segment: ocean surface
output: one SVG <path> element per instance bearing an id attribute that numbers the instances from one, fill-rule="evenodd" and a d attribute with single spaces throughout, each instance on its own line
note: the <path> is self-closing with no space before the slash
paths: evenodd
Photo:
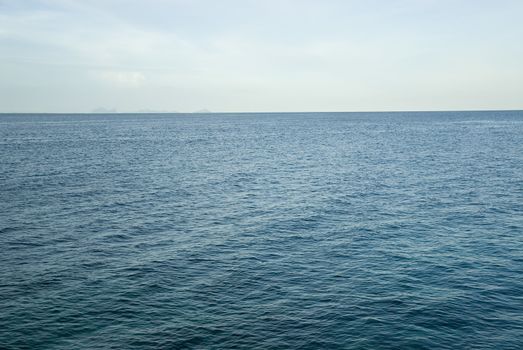
<path id="1" fill-rule="evenodd" d="M 504 112 L 195 114 L 35 115 L 0 115 L 0 349 L 523 349 L 523 111 Z"/>

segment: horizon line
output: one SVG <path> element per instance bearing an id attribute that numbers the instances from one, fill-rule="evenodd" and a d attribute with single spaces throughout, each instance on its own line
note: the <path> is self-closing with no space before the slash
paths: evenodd
<path id="1" fill-rule="evenodd" d="M 48 114 L 58 115 L 63 114 L 74 114 L 105 115 L 118 115 L 141 114 L 145 115 L 156 114 L 238 114 L 302 114 L 325 113 L 423 113 L 454 112 L 512 112 L 523 111 L 523 107 L 522 109 L 458 109 L 410 110 L 367 110 L 344 111 L 216 111 L 218 112 L 212 111 L 201 112 L 197 111 L 193 112 L 180 112 L 176 111 L 168 112 L 155 111 L 147 112 L 143 111 L 127 112 L 123 111 L 105 112 L 0 112 L 0 115 L 4 115 L 8 114 L 13 115 Z"/>

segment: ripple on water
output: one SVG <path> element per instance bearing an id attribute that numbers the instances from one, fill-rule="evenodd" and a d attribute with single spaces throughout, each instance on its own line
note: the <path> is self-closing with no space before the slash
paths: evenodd
<path id="1" fill-rule="evenodd" d="M 522 349 L 523 241 L 523 112 L 444 112 L 440 113 L 367 113 L 111 116 L 82 115 L 0 116 L 1 155 L 0 176 L 0 295 L 0 349 L 45 348 L 276 349 L 283 348 L 442 349 Z"/>

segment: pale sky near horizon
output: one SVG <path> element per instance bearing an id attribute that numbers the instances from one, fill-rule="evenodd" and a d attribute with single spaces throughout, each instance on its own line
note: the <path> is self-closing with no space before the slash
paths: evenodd
<path id="1" fill-rule="evenodd" d="M 0 112 L 89 112 L 97 108 L 115 109 L 121 112 L 147 110 L 188 112 L 203 109 L 219 112 L 290 111 L 367 111 L 402 110 L 523 109 L 523 0 L 443 0 L 213 0 L 0 0 Z"/>

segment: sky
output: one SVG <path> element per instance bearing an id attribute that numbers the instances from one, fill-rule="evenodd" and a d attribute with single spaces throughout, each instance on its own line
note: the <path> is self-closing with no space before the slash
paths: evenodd
<path id="1" fill-rule="evenodd" d="M 0 112 L 87 112 L 107 110 L 122 112 L 156 111 L 191 112 L 205 109 L 218 112 L 445 110 L 523 109 L 523 1 L 517 0 L 142 0 L 0 0 Z"/>

